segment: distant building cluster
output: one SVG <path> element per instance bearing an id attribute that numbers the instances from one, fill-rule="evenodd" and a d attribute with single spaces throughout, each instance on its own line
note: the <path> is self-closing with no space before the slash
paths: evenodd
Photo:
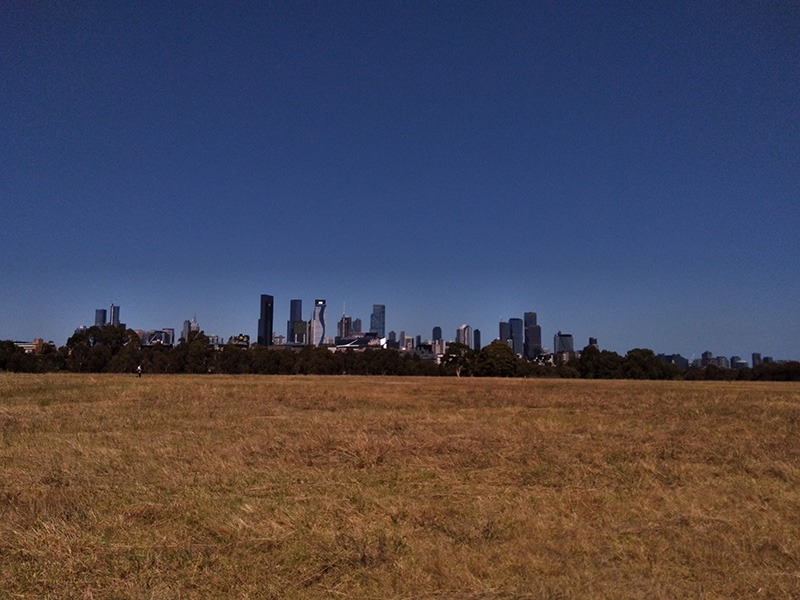
<path id="1" fill-rule="evenodd" d="M 274 299 L 272 295 L 262 294 L 260 301 L 260 313 L 258 321 L 258 344 L 287 347 L 326 346 L 333 350 L 377 348 L 390 348 L 405 352 L 414 352 L 423 358 L 440 359 L 445 353 L 449 345 L 454 342 L 476 350 L 482 347 L 482 332 L 465 323 L 458 327 L 452 340 L 444 339 L 440 325 L 433 327 L 430 338 L 424 338 L 420 335 L 410 335 L 405 331 L 386 331 L 386 305 L 374 304 L 369 319 L 369 330 L 362 330 L 362 320 L 348 315 L 344 309 L 333 333 L 328 325 L 328 308 L 325 299 L 316 299 L 309 320 L 303 318 L 303 299 L 291 299 L 289 305 L 290 318 L 287 323 L 285 336 L 274 332 L 268 335 L 274 322 Z M 533 361 L 551 362 L 555 359 L 566 361 L 579 355 L 575 351 L 572 335 L 558 332 L 554 338 L 554 352 L 543 346 L 541 328 L 538 324 L 536 312 L 525 312 L 522 318 L 513 318 L 499 323 L 498 339 L 508 344 L 515 354 Z M 590 338 L 590 343 L 597 344 L 596 338 Z"/>
<path id="2" fill-rule="evenodd" d="M 483 348 L 481 331 L 465 323 L 457 328 L 452 339 L 446 339 L 440 326 L 433 326 L 430 338 L 386 329 L 386 305 L 374 303 L 368 319 L 369 326 L 365 331 L 361 319 L 347 315 L 344 308 L 335 328 L 329 323 L 328 307 L 325 299 L 315 299 L 308 319 L 303 317 L 303 299 L 291 299 L 285 335 L 276 333 L 274 326 L 275 301 L 273 295 L 261 294 L 256 342 L 260 345 L 299 349 L 308 345 L 327 347 L 331 350 L 362 350 L 370 348 L 389 348 L 404 352 L 412 352 L 423 358 L 439 361 L 453 342 L 477 350 Z M 581 357 L 581 350 L 576 350 L 572 334 L 559 331 L 554 335 L 552 350 L 542 345 L 542 332 L 537 320 L 537 313 L 531 311 L 519 316 L 499 321 L 497 340 L 506 343 L 516 356 L 544 364 L 567 363 L 570 359 Z M 681 368 L 714 366 L 726 369 L 739 369 L 764 363 L 776 362 L 770 357 L 753 352 L 750 363 L 738 356 L 715 356 L 707 351 L 698 358 L 687 359 L 678 354 L 659 354 L 657 358 Z M 184 321 L 179 338 L 175 339 L 175 328 L 134 330 L 140 339 L 142 347 L 164 346 L 171 347 L 201 332 L 196 316 Z M 94 326 L 103 329 L 110 326 L 126 328 L 120 319 L 120 307 L 112 302 L 109 309 L 95 309 Z M 205 334 L 210 344 L 218 348 L 228 344 L 246 348 L 251 346 L 250 336 L 241 333 L 226 338 L 213 334 Z M 30 342 L 14 342 L 28 353 L 41 353 L 45 343 L 40 338 Z M 588 345 L 599 349 L 597 338 L 590 336 Z M 86 325 L 76 328 L 76 333 L 88 331 Z"/>

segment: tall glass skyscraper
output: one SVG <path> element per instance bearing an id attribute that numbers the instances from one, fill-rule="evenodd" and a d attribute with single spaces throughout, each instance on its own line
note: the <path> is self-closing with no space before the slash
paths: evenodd
<path id="1" fill-rule="evenodd" d="M 311 331 L 309 343 L 318 346 L 322 345 L 325 341 L 326 325 L 326 317 L 327 307 L 325 299 L 316 299 L 315 302 L 314 311 L 311 323 Z"/>
<path id="2" fill-rule="evenodd" d="M 370 333 L 377 333 L 379 338 L 386 338 L 385 329 L 385 305 L 381 304 L 374 304 L 372 313 L 370 319 Z"/>
<path id="3" fill-rule="evenodd" d="M 442 330 L 440 326 L 435 326 L 432 331 L 432 340 L 441 340 L 442 338 Z"/>
<path id="4" fill-rule="evenodd" d="M 565 334 L 560 331 L 558 331 L 554 338 L 554 353 L 573 352 L 574 350 L 573 338 L 571 334 Z"/>
<path id="5" fill-rule="evenodd" d="M 514 354 L 521 355 L 523 354 L 524 341 L 523 326 L 523 320 L 519 318 L 511 318 L 508 323 L 509 323 L 510 332 L 512 341 L 511 346 Z"/>
<path id="6" fill-rule="evenodd" d="M 536 312 L 524 312 L 524 339 L 524 356 L 530 360 L 541 354 L 542 350 L 541 333 L 541 327 L 537 325 L 537 316 Z"/>
<path id="7" fill-rule="evenodd" d="M 121 325 L 120 320 L 120 307 L 115 305 L 111 302 L 110 309 L 110 324 L 117 326 Z"/>
<path id="8" fill-rule="evenodd" d="M 287 323 L 287 343 L 295 343 L 295 323 L 302 321 L 302 299 L 292 299 L 290 302 L 290 317 Z"/>
<path id="9" fill-rule="evenodd" d="M 506 321 L 500 321 L 499 326 L 499 340 L 509 344 L 511 347 L 510 339 L 511 341 L 511 331 L 509 323 Z"/>
<path id="10" fill-rule="evenodd" d="M 260 317 L 258 321 L 258 329 L 257 344 L 264 346 L 268 346 L 272 345 L 273 324 L 274 298 L 270 295 L 262 294 L 260 298 Z"/>
<path id="11" fill-rule="evenodd" d="M 463 344 L 471 348 L 473 343 L 472 334 L 472 329 L 469 325 L 463 324 L 456 330 L 456 342 Z"/>
<path id="12" fill-rule="evenodd" d="M 107 311 L 104 309 L 95 309 L 95 325 L 102 328 L 107 322 Z"/>

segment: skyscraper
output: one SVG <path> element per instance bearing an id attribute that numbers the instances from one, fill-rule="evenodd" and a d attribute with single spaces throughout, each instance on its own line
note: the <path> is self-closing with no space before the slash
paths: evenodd
<path id="1" fill-rule="evenodd" d="M 435 326 L 432 331 L 432 340 L 441 340 L 442 338 L 442 330 L 440 326 Z"/>
<path id="2" fill-rule="evenodd" d="M 311 329 L 309 343 L 318 346 L 322 345 L 325 341 L 326 327 L 326 317 L 327 307 L 325 299 L 316 299 L 315 301 L 314 310 L 311 322 Z"/>
<path id="3" fill-rule="evenodd" d="M 183 341 L 188 342 L 190 333 L 193 332 L 199 332 L 199 324 L 194 317 L 190 320 L 185 320 L 183 326 L 182 333 L 182 337 Z"/>
<path id="4" fill-rule="evenodd" d="M 352 318 L 349 316 L 343 315 L 338 324 L 337 329 L 337 334 L 339 337 L 346 338 L 350 337 L 352 332 Z"/>
<path id="5" fill-rule="evenodd" d="M 476 350 L 480 350 L 481 348 L 481 333 L 479 329 L 475 329 L 473 332 L 473 349 Z"/>
<path id="6" fill-rule="evenodd" d="M 571 334 L 564 334 L 559 331 L 554 337 L 554 351 L 556 354 L 564 352 L 574 352 L 573 337 Z"/>
<path id="7" fill-rule="evenodd" d="M 515 355 L 522 355 L 524 346 L 524 335 L 523 320 L 519 318 L 511 318 L 509 321 L 509 325 L 511 336 L 511 347 Z"/>
<path id="8" fill-rule="evenodd" d="M 107 322 L 107 311 L 104 309 L 95 309 L 95 325 L 102 328 Z"/>
<path id="9" fill-rule="evenodd" d="M 378 334 L 378 338 L 385 338 L 385 305 L 381 304 L 373 304 L 373 311 L 370 318 L 370 332 Z"/>
<path id="10" fill-rule="evenodd" d="M 500 321 L 499 326 L 499 340 L 509 344 L 510 348 L 512 346 L 511 341 L 511 331 L 509 323 L 505 321 Z"/>
<path id="11" fill-rule="evenodd" d="M 524 312 L 524 345 L 523 352 L 525 357 L 529 359 L 534 358 L 542 353 L 541 327 L 537 325 L 537 317 L 536 312 Z"/>
<path id="12" fill-rule="evenodd" d="M 111 302 L 110 309 L 110 319 L 109 321 L 111 325 L 120 326 L 120 307 L 115 305 Z"/>
<path id="13" fill-rule="evenodd" d="M 294 343 L 295 341 L 294 323 L 302 321 L 302 299 L 292 299 L 290 302 L 290 317 L 287 323 L 287 343 Z"/>
<path id="14" fill-rule="evenodd" d="M 466 324 L 462 324 L 456 331 L 456 342 L 463 344 L 471 348 L 473 340 L 472 339 L 472 328 Z"/>
<path id="15" fill-rule="evenodd" d="M 272 345 L 273 326 L 274 298 L 270 295 L 262 294 L 260 297 L 260 317 L 258 321 L 258 327 L 257 344 L 264 346 L 268 346 Z"/>

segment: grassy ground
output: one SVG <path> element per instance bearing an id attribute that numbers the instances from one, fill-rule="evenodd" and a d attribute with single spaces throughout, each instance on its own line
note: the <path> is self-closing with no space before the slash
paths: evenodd
<path id="1" fill-rule="evenodd" d="M 165 598 L 607 598 L 800 598 L 800 384 L 313 377 L 56 375 L 0 375 L 0 598 Z"/>

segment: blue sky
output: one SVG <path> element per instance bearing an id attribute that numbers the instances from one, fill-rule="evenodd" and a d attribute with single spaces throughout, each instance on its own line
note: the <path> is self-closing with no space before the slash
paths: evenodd
<path id="1" fill-rule="evenodd" d="M 547 346 L 557 330 L 572 333 L 579 348 L 596 336 L 601 346 L 621 353 L 638 346 L 663 352 L 800 358 L 800 6 L 795 2 L 248 2 L 11 2 L 0 6 L 0 339 L 46 338 L 62 345 L 77 325 L 93 323 L 94 310 L 115 301 L 127 326 L 144 329 L 179 326 L 194 314 L 206 333 L 256 335 L 260 293 L 275 296 L 277 331 L 283 332 L 291 298 L 302 298 L 308 318 L 315 298 L 327 298 L 332 322 L 346 304 L 348 313 L 367 322 L 373 302 L 387 304 L 387 328 L 427 337 L 436 324 L 451 338 L 462 322 L 482 330 L 484 344 L 497 336 L 498 321 L 536 310 Z"/>

